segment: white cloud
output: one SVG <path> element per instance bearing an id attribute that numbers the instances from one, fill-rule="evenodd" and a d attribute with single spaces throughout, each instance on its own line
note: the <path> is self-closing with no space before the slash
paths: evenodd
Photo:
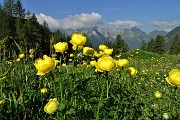
<path id="1" fill-rule="evenodd" d="M 155 26 L 164 28 L 178 26 L 176 25 L 180 25 L 180 21 L 174 21 L 170 22 L 164 21 L 154 21 L 151 23 Z"/>
<path id="2" fill-rule="evenodd" d="M 83 13 L 79 15 L 79 14 L 69 16 L 63 19 L 58 20 L 53 18 L 49 16 L 47 16 L 41 13 L 42 14 L 36 15 L 37 19 L 40 22 L 38 23 L 43 23 L 43 21 L 46 21 L 48 24 L 51 30 L 52 29 L 56 29 L 60 28 L 65 29 L 71 28 L 72 29 L 87 28 L 97 26 L 95 25 L 101 24 L 103 23 L 102 18 L 102 16 L 100 14 L 92 12 L 91 14 L 89 13 Z"/>
<path id="3" fill-rule="evenodd" d="M 139 23 L 135 21 L 127 20 L 125 21 L 117 20 L 115 21 L 107 23 L 112 26 L 119 27 L 121 26 L 126 27 L 133 27 L 140 26 L 140 23 Z"/>

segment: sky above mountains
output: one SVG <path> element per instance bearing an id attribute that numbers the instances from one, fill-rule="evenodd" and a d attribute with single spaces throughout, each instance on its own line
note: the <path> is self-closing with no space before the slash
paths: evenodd
<path id="1" fill-rule="evenodd" d="M 121 28 L 126 28 L 137 27 L 144 31 L 148 33 L 153 30 L 160 30 L 169 31 L 178 26 L 180 26 L 180 0 L 22 0 L 23 7 L 33 13 L 35 13 L 38 20 L 41 24 L 45 20 L 48 24 L 51 29 L 64 28 L 62 29 L 73 28 L 71 29 L 86 28 L 96 26 L 102 27 Z M 4 0 L 0 0 L 1 3 Z"/>

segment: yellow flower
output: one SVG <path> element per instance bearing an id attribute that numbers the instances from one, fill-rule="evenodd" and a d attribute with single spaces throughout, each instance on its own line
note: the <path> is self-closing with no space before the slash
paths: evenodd
<path id="1" fill-rule="evenodd" d="M 43 59 L 40 58 L 36 60 L 34 64 L 36 68 L 38 71 L 37 75 L 44 75 L 54 69 L 58 61 L 56 60 L 54 59 L 56 58 L 47 57 L 49 56 L 45 55 L 44 54 Z"/>
<path id="2" fill-rule="evenodd" d="M 99 50 L 102 50 L 103 51 L 108 48 L 107 46 L 102 44 L 103 45 L 99 45 Z"/>
<path id="3" fill-rule="evenodd" d="M 54 47 L 56 52 L 61 52 L 62 53 L 68 49 L 68 44 L 65 42 L 60 42 L 54 45 Z"/>
<path id="4" fill-rule="evenodd" d="M 83 46 L 86 42 L 86 37 L 81 34 L 73 34 L 70 42 L 74 45 L 81 46 Z"/>
<path id="5" fill-rule="evenodd" d="M 178 69 L 172 69 L 169 73 L 169 77 L 166 77 L 166 80 L 170 85 L 180 87 L 180 70 Z"/>
<path id="6" fill-rule="evenodd" d="M 87 56 L 89 55 L 93 55 L 94 53 L 94 49 L 89 47 L 83 47 L 83 54 Z"/>
<path id="7" fill-rule="evenodd" d="M 18 59 L 17 57 L 16 62 L 20 62 L 21 61 L 19 57 Z"/>
<path id="8" fill-rule="evenodd" d="M 30 49 L 29 52 L 30 54 L 34 54 L 35 50 L 34 49 Z"/>
<path id="9" fill-rule="evenodd" d="M 21 58 L 25 58 L 25 54 L 21 54 L 20 53 L 19 58 L 23 59 Z"/>
<path id="10" fill-rule="evenodd" d="M 6 79 L 7 81 L 7 78 L 4 74 L 1 79 L 5 81 Z"/>
<path id="11" fill-rule="evenodd" d="M 98 58 L 101 57 L 101 54 L 100 54 L 96 52 L 94 52 L 94 56 Z"/>
<path id="12" fill-rule="evenodd" d="M 30 58 L 34 58 L 34 55 L 32 54 L 29 55 Z"/>
<path id="13" fill-rule="evenodd" d="M 5 100 L 0 100 L 0 105 L 4 104 Z"/>
<path id="14" fill-rule="evenodd" d="M 58 104 L 57 98 L 52 98 L 54 99 L 50 99 L 48 103 L 45 105 L 44 110 L 46 113 L 51 114 L 52 114 L 57 111 L 59 103 Z"/>
<path id="15" fill-rule="evenodd" d="M 91 66 L 95 66 L 96 65 L 96 61 L 94 60 L 95 61 L 90 61 L 90 64 Z"/>
<path id="16" fill-rule="evenodd" d="M 47 92 L 47 88 L 42 88 L 41 90 L 41 94 L 42 92 L 43 94 Z"/>
<path id="17" fill-rule="evenodd" d="M 124 67 L 130 62 L 126 59 L 120 59 L 116 61 L 116 64 L 120 67 Z"/>
<path id="18" fill-rule="evenodd" d="M 96 68 L 99 72 L 110 71 L 114 68 L 115 68 L 116 65 L 114 59 L 110 56 L 102 56 L 102 57 L 98 59 L 97 64 L 95 66 Z"/>
<path id="19" fill-rule="evenodd" d="M 111 55 L 113 51 L 113 49 L 104 49 L 103 53 L 105 54 L 103 55 Z"/>
<path id="20" fill-rule="evenodd" d="M 73 57 L 74 55 L 75 54 L 70 54 L 70 57 Z"/>
<path id="21" fill-rule="evenodd" d="M 159 91 L 155 91 L 155 93 L 154 94 L 156 98 L 161 98 L 162 97 L 162 93 Z"/>
<path id="22" fill-rule="evenodd" d="M 133 67 L 129 67 L 127 70 L 128 73 L 132 76 L 137 74 L 137 70 Z"/>
<path id="23" fill-rule="evenodd" d="M 64 67 L 67 65 L 64 63 L 61 65 Z"/>

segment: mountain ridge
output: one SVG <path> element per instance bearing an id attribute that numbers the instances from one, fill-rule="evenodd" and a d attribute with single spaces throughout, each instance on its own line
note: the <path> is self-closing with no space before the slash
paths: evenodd
<path id="1" fill-rule="evenodd" d="M 149 38 L 154 38 L 158 35 L 161 35 L 166 36 L 164 35 L 168 33 L 164 31 L 158 31 L 158 30 L 147 33 L 136 27 L 133 27 L 129 29 L 123 29 L 103 28 L 95 26 L 96 27 L 88 28 L 84 28 L 75 30 L 69 29 L 61 29 L 61 31 L 67 35 L 70 35 L 74 33 L 84 33 L 90 41 L 91 42 L 93 47 L 96 48 L 100 45 L 98 44 L 103 44 L 104 42 L 111 41 L 115 41 L 116 36 L 119 34 L 121 35 L 124 40 L 129 46 L 130 50 L 134 49 L 139 48 L 142 42 L 143 41 L 147 42 L 151 39 Z"/>

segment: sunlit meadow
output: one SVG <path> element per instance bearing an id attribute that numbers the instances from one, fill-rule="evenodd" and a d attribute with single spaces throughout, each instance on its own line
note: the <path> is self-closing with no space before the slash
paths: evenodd
<path id="1" fill-rule="evenodd" d="M 70 53 L 66 51 L 70 48 L 66 42 L 61 42 L 54 44 L 50 55 L 44 55 L 39 58 L 35 57 L 36 50 L 32 48 L 28 53 L 22 53 L 18 56 L 13 56 L 13 60 L 1 59 L 0 67 L 0 120 L 24 120 L 28 119 L 33 120 L 52 120 L 50 119 L 61 120 L 65 119 L 72 120 L 98 119 L 129 120 L 141 120 L 180 119 L 180 115 L 179 111 L 180 107 L 180 56 L 166 55 L 161 55 L 143 51 L 138 49 L 113 56 L 111 56 L 114 50 L 104 45 L 99 45 L 99 49 L 97 51 L 90 47 L 86 46 L 86 37 L 81 34 L 73 34 L 71 38 L 72 50 Z"/>

